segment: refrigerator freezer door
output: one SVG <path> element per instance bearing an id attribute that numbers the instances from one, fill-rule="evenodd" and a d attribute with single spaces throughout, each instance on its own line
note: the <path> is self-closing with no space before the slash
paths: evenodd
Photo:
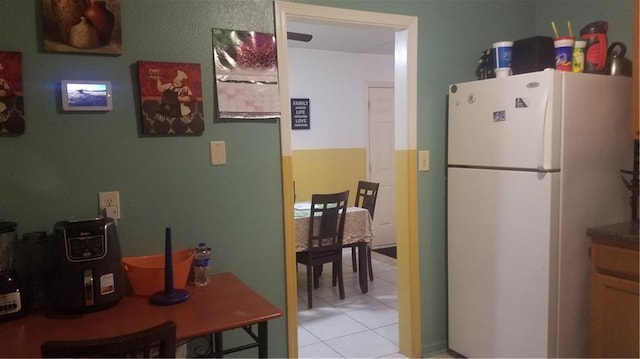
<path id="1" fill-rule="evenodd" d="M 556 293 L 557 222 L 559 174 L 462 168 L 448 168 L 448 285 L 449 349 L 468 357 L 546 357 L 554 353 L 556 307 L 553 299 Z"/>
<path id="2" fill-rule="evenodd" d="M 449 123 L 448 164 L 453 165 L 529 169 L 546 171 L 559 169 L 560 117 L 559 101 L 561 81 L 561 74 L 553 69 L 538 72 L 507 77 L 463 83 L 449 86 Z"/>

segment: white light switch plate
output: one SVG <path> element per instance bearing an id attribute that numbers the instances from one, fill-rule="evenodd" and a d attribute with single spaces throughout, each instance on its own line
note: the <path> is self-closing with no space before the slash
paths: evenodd
<path id="1" fill-rule="evenodd" d="M 226 156 L 225 141 L 210 141 L 210 149 L 211 165 L 222 165 L 226 164 Z"/>
<path id="2" fill-rule="evenodd" d="M 418 151 L 418 162 L 419 160 L 418 167 L 418 171 L 429 171 L 430 167 L 429 152 L 428 150 L 421 150 L 423 151 Z"/>

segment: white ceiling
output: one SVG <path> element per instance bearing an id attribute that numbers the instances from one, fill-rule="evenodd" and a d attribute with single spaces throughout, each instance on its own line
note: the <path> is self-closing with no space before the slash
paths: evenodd
<path id="1" fill-rule="evenodd" d="M 302 21 L 287 20 L 287 31 L 308 34 L 314 36 L 310 42 L 305 42 L 288 40 L 289 47 L 347 52 L 373 54 L 394 54 L 394 45 L 395 31 L 391 28 L 362 25 L 314 22 L 312 23 L 307 20 Z"/>

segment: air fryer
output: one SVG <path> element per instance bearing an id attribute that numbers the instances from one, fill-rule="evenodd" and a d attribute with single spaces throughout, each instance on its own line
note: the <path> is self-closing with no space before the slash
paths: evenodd
<path id="1" fill-rule="evenodd" d="M 85 220 L 67 220 L 56 223 L 54 227 L 54 247 L 57 258 L 56 267 L 52 284 L 52 300 L 54 305 L 63 310 L 73 312 L 88 312 L 103 309 L 117 304 L 124 295 L 124 281 L 120 247 L 115 224 L 111 218 L 97 218 Z"/>

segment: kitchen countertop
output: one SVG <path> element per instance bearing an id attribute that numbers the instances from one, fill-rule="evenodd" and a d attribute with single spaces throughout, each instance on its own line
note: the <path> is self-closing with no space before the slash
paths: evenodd
<path id="1" fill-rule="evenodd" d="M 587 229 L 587 235 L 594 238 L 614 244 L 622 244 L 631 245 L 637 247 L 639 242 L 639 229 L 638 231 L 639 221 L 628 221 L 630 222 L 625 222 L 591 228 Z"/>

